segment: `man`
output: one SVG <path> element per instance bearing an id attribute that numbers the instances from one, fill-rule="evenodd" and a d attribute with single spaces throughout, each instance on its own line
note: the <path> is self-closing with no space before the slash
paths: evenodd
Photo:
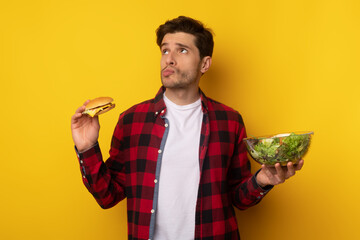
<path id="1" fill-rule="evenodd" d="M 296 167 L 289 163 L 286 168 L 278 165 L 273 168 L 264 166 L 253 176 L 250 171 L 250 165 L 242 139 L 246 137 L 245 128 L 240 114 L 232 109 L 205 96 L 199 88 L 200 77 L 210 69 L 213 46 L 213 38 L 210 30 L 203 27 L 202 23 L 187 17 L 180 16 L 161 25 L 157 31 L 157 42 L 161 51 L 161 74 L 162 86 L 155 98 L 136 105 L 121 114 L 115 128 L 108 161 L 104 162 L 97 141 L 99 133 L 99 122 L 97 117 L 91 118 L 81 114 L 87 102 L 76 110 L 72 118 L 72 133 L 78 156 L 85 186 L 93 195 L 101 207 L 108 209 L 127 197 L 128 229 L 129 239 L 240 239 L 233 204 L 240 209 L 245 209 L 258 203 L 274 185 L 280 184 L 300 170 L 303 164 L 303 159 Z"/>

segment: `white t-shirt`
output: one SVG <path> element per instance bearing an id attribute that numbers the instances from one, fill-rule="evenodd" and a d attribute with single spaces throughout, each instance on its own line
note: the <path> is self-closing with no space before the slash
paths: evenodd
<path id="1" fill-rule="evenodd" d="M 159 180 L 159 192 L 156 217 L 154 240 L 187 240 L 194 239 L 195 223 L 195 210 L 200 176 L 199 163 L 199 147 L 202 122 L 203 115 L 201 107 L 201 99 L 191 104 L 181 106 L 177 105 L 166 98 L 164 93 L 164 100 L 167 107 L 167 111 L 165 116 L 169 122 L 169 131 L 163 154 Z"/>

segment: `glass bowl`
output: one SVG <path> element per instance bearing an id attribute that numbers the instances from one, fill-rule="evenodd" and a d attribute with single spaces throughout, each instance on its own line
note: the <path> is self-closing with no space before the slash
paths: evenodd
<path id="1" fill-rule="evenodd" d="M 302 132 L 284 133 L 273 135 L 258 137 L 252 137 L 244 138 L 243 140 L 245 143 L 248 151 L 252 158 L 257 162 L 261 164 L 270 165 L 274 165 L 279 162 L 282 166 L 286 166 L 287 162 L 292 162 L 296 165 L 302 157 L 306 154 L 310 145 L 311 140 L 311 136 L 315 132 L 307 132 Z"/>

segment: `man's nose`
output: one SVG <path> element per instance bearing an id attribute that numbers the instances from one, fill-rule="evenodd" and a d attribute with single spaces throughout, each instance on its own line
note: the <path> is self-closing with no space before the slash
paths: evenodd
<path id="1" fill-rule="evenodd" d="M 167 65 L 175 66 L 176 64 L 176 57 L 175 57 L 173 52 L 169 52 L 167 55 L 166 62 Z"/>

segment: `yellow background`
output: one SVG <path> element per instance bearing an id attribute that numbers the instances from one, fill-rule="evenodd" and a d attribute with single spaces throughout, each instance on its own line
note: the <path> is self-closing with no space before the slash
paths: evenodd
<path id="1" fill-rule="evenodd" d="M 160 86 L 160 54 L 155 42 L 155 29 L 166 20 L 182 15 L 191 16 L 201 20 L 215 31 L 215 46 L 212 67 L 202 80 L 201 87 L 206 94 L 238 110 L 243 115 L 249 135 L 255 136 L 288 131 L 311 130 L 315 132 L 311 148 L 306 158 L 304 169 L 287 182 L 274 188 L 260 204 L 245 211 L 237 211 L 241 236 L 244 240 L 267 239 L 354 239 L 358 237 L 360 206 L 359 162 L 360 106 L 359 96 L 360 84 L 359 58 L 360 2 L 356 0 L 252 1 L 118 1 L 70 1 L 0 1 L 0 50 L 1 108 L 0 239 L 127 239 L 126 214 L 126 201 L 109 210 L 102 210 L 83 186 L 70 132 L 70 119 L 75 109 L 87 99 L 105 95 L 113 97 L 118 107 L 101 117 L 100 144 L 107 158 L 111 136 L 119 114 L 134 104 L 153 97 Z M 253 172 L 260 167 L 253 161 Z"/>

